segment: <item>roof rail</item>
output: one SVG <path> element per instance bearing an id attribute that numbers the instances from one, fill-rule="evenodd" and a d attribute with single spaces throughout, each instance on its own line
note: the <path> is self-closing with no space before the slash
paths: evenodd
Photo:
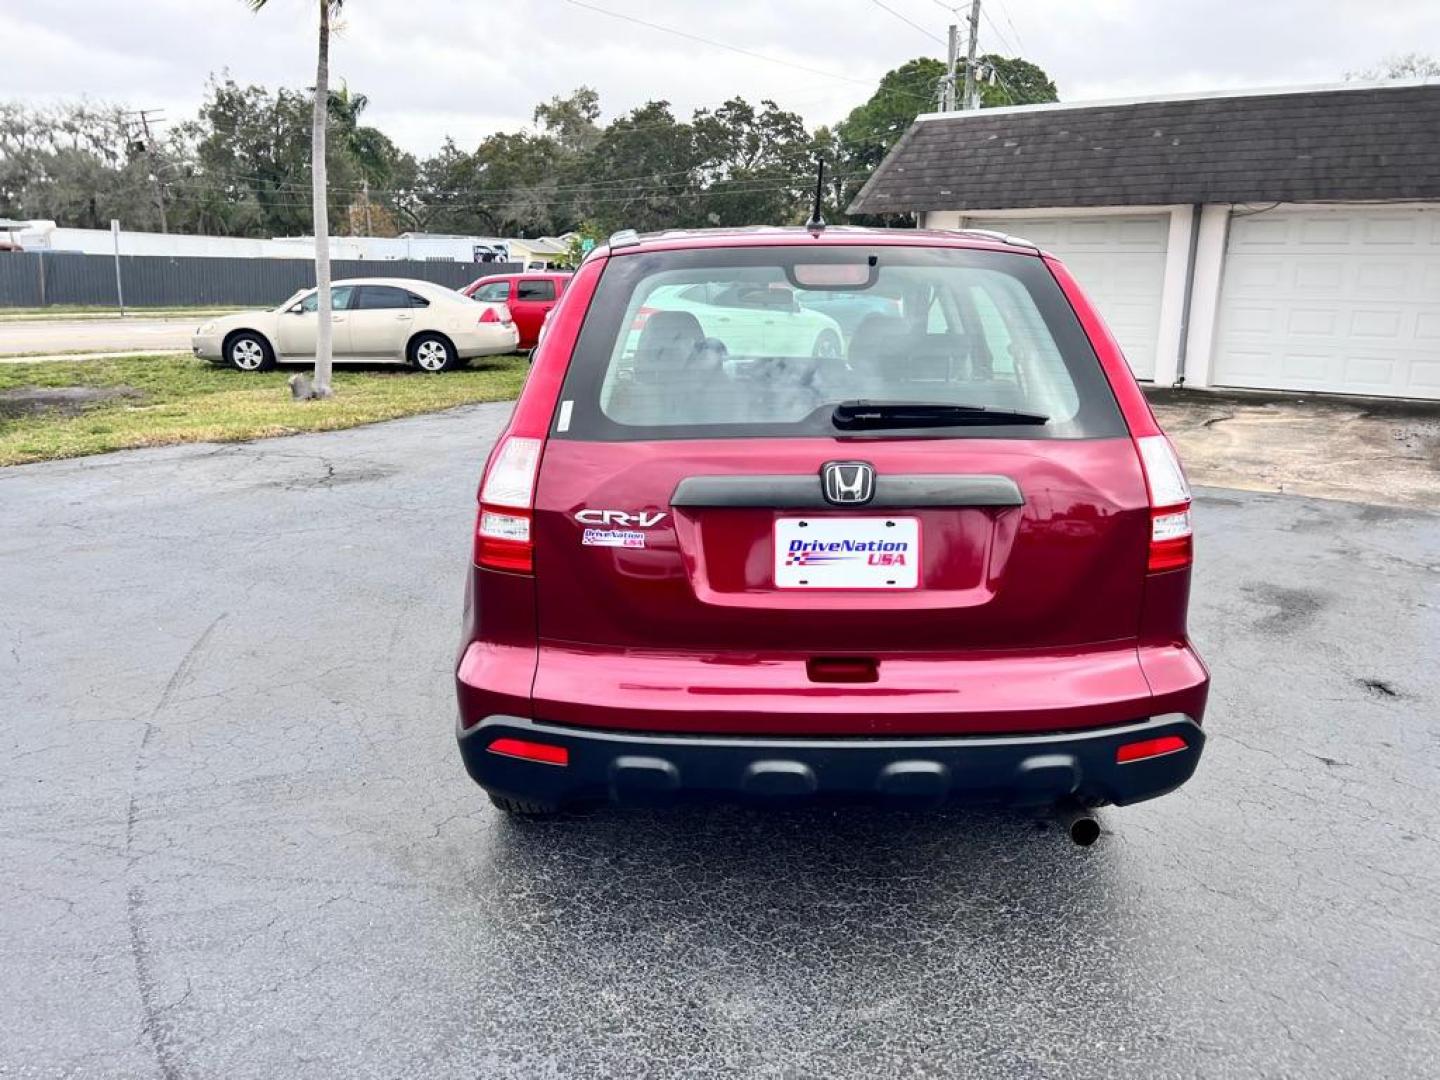
<path id="1" fill-rule="evenodd" d="M 607 245 L 613 250 L 619 248 L 638 245 L 641 241 L 638 232 L 634 229 L 624 229 L 611 234 Z"/>
<path id="2" fill-rule="evenodd" d="M 966 227 L 953 230 L 950 230 L 958 233 L 976 236 L 1015 246 L 1020 246 L 1039 250 L 1039 246 L 1028 239 L 994 230 Z"/>

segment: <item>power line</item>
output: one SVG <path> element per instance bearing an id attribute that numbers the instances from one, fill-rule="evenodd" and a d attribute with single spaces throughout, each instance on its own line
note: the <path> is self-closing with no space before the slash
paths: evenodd
<path id="1" fill-rule="evenodd" d="M 1024 49 L 1024 42 L 1022 36 L 1018 30 L 1010 16 L 1004 0 L 998 0 L 1002 15 L 1005 21 L 1015 36 L 1016 41 L 1022 52 Z"/>
<path id="2" fill-rule="evenodd" d="M 565 0 L 567 3 L 604 15 L 704 44 L 777 65 L 784 66 L 843 81 L 865 85 L 869 85 L 865 81 L 836 73 L 791 62 L 678 29 L 606 9 L 582 0 Z"/>
<path id="3" fill-rule="evenodd" d="M 700 190 L 670 187 L 639 188 L 620 195 L 591 200 L 594 205 L 624 204 L 639 200 L 669 196 L 679 201 L 770 193 L 795 193 L 799 196 L 813 180 L 813 174 L 807 173 L 784 178 L 775 178 L 759 181 L 719 182 L 718 186 Z M 486 191 L 471 193 L 466 199 L 444 204 L 428 203 L 430 211 L 488 205 L 492 203 Z M 271 209 L 309 209 L 311 202 L 302 200 L 265 200 L 261 205 Z M 212 201 L 192 196 L 179 196 L 172 199 L 176 205 L 199 206 L 212 205 Z M 569 198 L 531 200 L 534 207 L 568 204 Z M 834 177 L 841 180 L 854 179 L 850 173 Z"/>
<path id="4" fill-rule="evenodd" d="M 881 0 L 871 0 L 874 4 L 927 37 L 942 45 L 946 44 L 945 41 L 924 27 L 888 5 Z"/>
<path id="5" fill-rule="evenodd" d="M 274 181 L 258 174 L 217 171 L 197 173 L 185 178 L 171 181 L 171 187 L 201 190 L 211 187 L 215 181 L 228 181 L 242 184 L 261 185 L 259 193 L 270 192 L 297 195 L 310 191 L 311 187 L 307 181 Z M 594 191 L 604 194 L 613 186 L 657 181 L 661 178 L 692 175 L 706 166 L 703 162 L 684 169 L 622 177 L 617 177 L 571 185 L 558 185 L 543 190 L 556 193 L 570 193 L 583 198 L 587 192 Z M 475 194 L 475 188 L 449 189 L 430 189 L 418 184 L 415 188 L 369 188 L 370 195 L 422 195 L 431 197 Z M 781 161 L 812 157 L 817 152 L 829 148 L 826 144 L 810 143 L 775 152 L 773 159 Z M 536 191 L 536 184 L 522 187 L 481 189 L 486 196 L 525 195 Z M 327 193 L 333 195 L 360 195 L 366 190 L 363 185 L 355 187 L 327 186 Z"/>
<path id="6" fill-rule="evenodd" d="M 999 40 L 1002 47 L 1009 53 L 1014 54 L 1016 50 L 1005 37 L 995 22 L 991 17 L 988 10 L 982 8 L 982 15 L 990 29 L 996 36 Z"/>

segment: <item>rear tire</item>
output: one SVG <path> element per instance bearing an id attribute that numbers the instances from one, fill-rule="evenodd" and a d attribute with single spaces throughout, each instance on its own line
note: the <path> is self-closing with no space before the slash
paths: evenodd
<path id="1" fill-rule="evenodd" d="M 445 337 L 436 333 L 423 333 L 418 335 L 410 342 L 407 352 L 407 357 L 411 365 L 418 370 L 428 373 L 438 373 L 454 369 L 458 364 L 459 359 L 455 346 Z"/>
<path id="2" fill-rule="evenodd" d="M 552 816 L 559 812 L 557 807 L 548 804 L 512 799 L 507 797 L 489 793 L 489 798 L 493 805 L 508 815 L 519 818 L 536 819 Z"/>
<path id="3" fill-rule="evenodd" d="M 233 334 L 225 341 L 223 348 L 224 359 L 233 369 L 246 373 L 271 371 L 276 365 L 275 354 L 268 341 L 258 333 L 251 331 L 241 331 Z"/>

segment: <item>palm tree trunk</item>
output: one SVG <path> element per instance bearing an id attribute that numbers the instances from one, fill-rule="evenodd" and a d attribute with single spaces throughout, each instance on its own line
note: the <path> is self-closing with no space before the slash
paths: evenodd
<path id="1" fill-rule="evenodd" d="M 312 132 L 312 168 L 314 229 L 316 250 L 317 320 L 316 356 L 312 397 L 331 397 L 332 349 L 333 331 L 331 301 L 331 278 L 327 196 L 326 133 L 328 117 L 328 62 L 331 0 L 318 0 L 320 11 L 318 54 Z"/>

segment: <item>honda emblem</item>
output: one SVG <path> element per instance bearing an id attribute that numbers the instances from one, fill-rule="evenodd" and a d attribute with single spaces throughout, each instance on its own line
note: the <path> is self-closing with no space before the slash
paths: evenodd
<path id="1" fill-rule="evenodd" d="M 867 462 L 829 462 L 822 466 L 821 472 L 823 495 L 828 502 L 839 505 L 854 505 L 870 503 L 875 494 L 875 469 Z"/>

